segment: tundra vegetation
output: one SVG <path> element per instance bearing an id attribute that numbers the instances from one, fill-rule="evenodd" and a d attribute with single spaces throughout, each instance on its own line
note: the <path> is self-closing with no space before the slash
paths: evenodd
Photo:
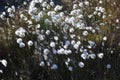
<path id="1" fill-rule="evenodd" d="M 63 0 L 64 5 L 59 5 L 55 4 L 52 0 L 46 1 L 48 0 L 31 0 L 29 4 L 23 1 L 23 5 L 17 9 L 13 5 L 6 7 L 6 11 L 1 13 L 0 16 L 0 72 L 0 79 L 3 80 L 119 80 L 120 78 L 120 0 L 76 0 L 72 2 L 67 2 Z M 27 8 L 23 7 L 27 4 Z"/>

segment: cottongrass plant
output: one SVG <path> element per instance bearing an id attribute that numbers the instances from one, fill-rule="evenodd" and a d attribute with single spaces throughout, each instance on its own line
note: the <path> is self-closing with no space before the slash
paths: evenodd
<path id="1" fill-rule="evenodd" d="M 14 6 L 8 7 L 7 11 L 9 18 L 4 17 L 5 13 L 1 13 L 1 19 L 5 21 L 4 26 L 1 31 L 2 31 L 1 39 L 1 46 L 0 50 L 4 59 L 6 59 L 8 65 L 5 69 L 5 72 L 0 71 L 2 75 L 1 77 L 5 80 L 62 80 L 119 80 L 120 76 L 119 72 L 120 64 L 119 66 L 120 55 L 120 51 L 119 32 L 120 28 L 119 19 L 119 5 L 116 0 L 108 0 L 110 1 L 102 0 L 98 0 L 100 1 L 95 0 L 75 1 L 67 7 L 61 5 L 57 5 L 51 0 L 50 1 L 44 0 L 32 0 L 29 5 L 28 9 L 21 9 L 15 10 Z"/>

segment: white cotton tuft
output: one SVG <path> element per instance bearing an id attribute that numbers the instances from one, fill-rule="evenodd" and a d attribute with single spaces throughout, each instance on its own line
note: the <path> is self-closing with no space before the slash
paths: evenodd
<path id="1" fill-rule="evenodd" d="M 84 63 L 83 62 L 79 62 L 78 65 L 81 69 L 82 68 L 84 67 Z"/>
<path id="2" fill-rule="evenodd" d="M 55 47 L 55 42 L 51 42 L 50 45 L 50 47 Z"/>
<path id="3" fill-rule="evenodd" d="M 21 48 L 25 47 L 25 43 L 21 42 L 20 44 L 19 42 L 19 47 Z"/>
<path id="4" fill-rule="evenodd" d="M 104 54 L 103 53 L 99 53 L 97 56 L 101 59 L 103 58 Z"/>
<path id="5" fill-rule="evenodd" d="M 51 67 L 52 70 L 58 69 L 58 66 L 55 64 L 54 63 Z"/>
<path id="6" fill-rule="evenodd" d="M 17 41 L 18 45 L 19 44 L 22 42 L 22 38 L 18 38 Z"/>
<path id="7" fill-rule="evenodd" d="M 33 41 L 29 40 L 27 44 L 29 45 L 27 46 L 33 46 Z"/>
<path id="8" fill-rule="evenodd" d="M 1 63 L 6 67 L 7 67 L 7 62 L 4 58 L 3 60 L 0 60 Z"/>

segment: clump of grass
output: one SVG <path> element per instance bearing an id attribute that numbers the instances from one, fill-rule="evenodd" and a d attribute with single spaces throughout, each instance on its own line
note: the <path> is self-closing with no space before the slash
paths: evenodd
<path id="1" fill-rule="evenodd" d="M 119 36 L 119 21 L 118 16 L 119 11 L 115 10 L 117 4 L 116 1 L 111 0 L 109 3 L 104 0 L 100 0 L 103 2 L 97 1 L 89 0 L 87 1 L 83 1 L 79 2 L 71 3 L 71 6 L 67 7 L 70 9 L 63 10 L 61 5 L 56 5 L 52 2 L 49 3 L 48 1 L 38 2 L 31 1 L 29 9 L 20 8 L 16 12 L 13 10 L 10 11 L 8 10 L 10 18 L 3 18 L 8 22 L 3 25 L 5 27 L 1 28 L 2 34 L 0 44 L 1 44 L 0 53 L 6 53 L 5 56 L 9 64 L 8 67 L 9 73 L 6 77 L 6 73 L 4 73 L 3 79 L 10 79 L 12 80 L 14 79 L 21 80 L 19 79 L 32 80 L 46 80 L 94 80 L 98 79 L 103 80 L 118 80 L 120 76 L 118 71 L 120 66 L 118 61 L 119 61 L 120 44 L 118 36 Z M 9 9 L 13 9 L 12 7 Z"/>

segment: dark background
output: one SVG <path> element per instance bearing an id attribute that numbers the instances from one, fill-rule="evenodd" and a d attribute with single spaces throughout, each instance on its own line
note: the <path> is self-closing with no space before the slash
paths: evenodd
<path id="1" fill-rule="evenodd" d="M 24 1 L 27 1 L 28 2 L 32 0 L 0 0 L 0 13 L 4 11 L 5 11 L 5 6 L 8 6 L 15 5 L 16 8 L 21 5 Z M 61 0 L 53 0 L 55 3 L 56 4 L 62 5 L 63 3 L 62 4 Z M 49 1 L 51 0 L 47 0 Z"/>

